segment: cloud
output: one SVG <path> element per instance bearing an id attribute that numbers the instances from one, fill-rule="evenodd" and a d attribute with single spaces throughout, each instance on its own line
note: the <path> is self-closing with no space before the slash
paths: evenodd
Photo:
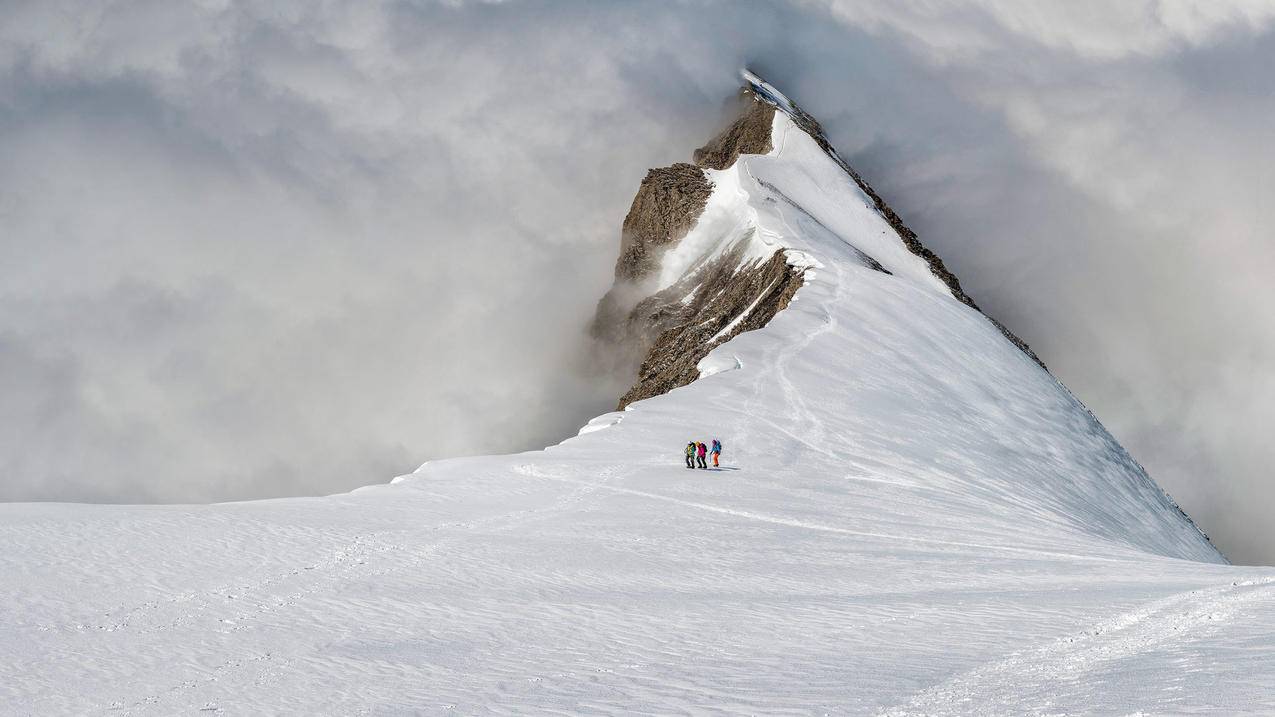
<path id="1" fill-rule="evenodd" d="M 924 2 L 628 3 L 232 2 L 103 4 L 49 1 L 8 3 L 0 33 L 0 323 L 0 420 L 0 499 L 195 501 L 331 492 L 386 479 L 432 457 L 530 448 L 557 440 L 614 401 L 622 386 L 589 373 L 582 326 L 609 281 L 620 221 L 645 168 L 684 159 L 716 127 L 741 65 L 754 66 L 820 118 L 834 141 L 953 268 L 980 303 L 1026 338 L 1235 559 L 1275 561 L 1275 538 L 1259 511 L 1275 497 L 1263 476 L 1274 331 L 1262 320 L 1275 301 L 1270 285 L 1271 110 L 1272 12 L 1266 3 L 1098 3 Z"/>

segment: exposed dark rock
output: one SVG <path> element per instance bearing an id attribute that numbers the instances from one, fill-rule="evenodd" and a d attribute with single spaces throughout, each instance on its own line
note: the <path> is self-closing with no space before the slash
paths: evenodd
<path id="1" fill-rule="evenodd" d="M 744 242 L 740 241 L 732 250 L 688 276 L 685 280 L 640 302 L 628 317 L 627 326 L 629 334 L 648 347 L 638 373 L 638 381 L 619 401 L 619 410 L 633 402 L 665 393 L 695 380 L 699 375 L 697 364 L 714 348 L 741 333 L 763 327 L 780 311 L 787 307 L 796 290 L 803 284 L 803 270 L 788 265 L 782 250 L 766 260 L 756 260 L 740 265 Z M 692 290 L 694 295 L 684 303 L 683 298 Z"/>
<path id="2" fill-rule="evenodd" d="M 616 267 L 616 283 L 599 303 L 591 333 L 611 349 L 604 360 L 619 367 L 626 366 L 625 356 L 642 356 L 637 383 L 620 399 L 620 408 L 641 399 L 664 393 L 698 378 L 697 364 L 711 349 L 739 333 L 763 326 L 787 304 L 801 283 L 801 271 L 788 266 L 781 251 L 767 261 L 740 266 L 742 243 L 710 264 L 696 267 L 679 283 L 651 296 L 643 296 L 643 280 L 657 268 L 664 251 L 685 236 L 700 216 L 713 187 L 699 167 L 726 169 L 743 153 L 768 153 L 771 149 L 771 129 L 775 109 L 745 88 L 738 97 L 741 107 L 737 119 L 693 155 L 696 165 L 680 164 L 648 172 L 624 222 L 621 251 Z M 748 315 L 732 325 L 734 320 L 747 310 Z"/>
<path id="3" fill-rule="evenodd" d="M 771 135 L 775 107 L 761 100 L 751 91 L 744 89 L 739 95 L 744 106 L 738 119 L 708 143 L 694 152 L 693 159 L 698 166 L 720 170 L 731 166 L 741 154 L 766 154 L 772 150 Z"/>
<path id="4" fill-rule="evenodd" d="M 694 225 L 703 210 L 713 187 L 701 168 L 691 164 L 679 163 L 668 167 L 651 169 L 643 180 L 623 224 L 620 256 L 617 261 L 615 270 L 616 280 L 633 281 L 644 277 L 657 267 L 663 249 L 683 238 Z"/>
<path id="5" fill-rule="evenodd" d="M 591 332 L 596 338 L 614 345 L 619 354 L 632 349 L 632 337 L 626 327 L 629 313 L 637 302 L 643 298 L 643 282 L 659 265 L 663 252 L 682 239 L 695 224 L 701 214 L 712 191 L 712 185 L 700 167 L 686 163 L 678 163 L 668 167 L 651 169 L 641 183 L 624 221 L 621 236 L 621 250 L 615 266 L 615 284 L 599 302 Z M 625 365 L 621 355 L 612 356 L 610 362 Z"/>
<path id="6" fill-rule="evenodd" d="M 603 350 L 597 358 L 616 367 L 633 366 L 626 357 L 641 357 L 636 384 L 618 401 L 620 410 L 637 400 L 656 396 L 694 381 L 699 375 L 697 363 L 718 345 L 743 332 L 761 328 L 786 306 L 802 283 L 803 270 L 788 265 L 782 249 L 766 260 L 742 261 L 747 238 L 741 239 L 716 259 L 692 268 L 677 284 L 645 297 L 645 280 L 658 267 L 664 251 L 682 239 L 698 219 L 713 188 L 701 169 L 693 165 L 680 164 L 650 171 L 640 187 L 624 223 L 614 287 L 600 300 L 592 329 Z M 742 154 L 764 154 L 771 150 L 771 130 L 775 109 L 746 87 L 739 95 L 741 106 L 737 119 L 703 147 L 694 152 L 694 160 L 701 168 L 726 169 Z"/>

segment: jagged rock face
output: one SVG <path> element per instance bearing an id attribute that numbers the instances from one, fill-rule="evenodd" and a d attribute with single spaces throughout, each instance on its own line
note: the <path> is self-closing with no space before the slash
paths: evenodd
<path id="1" fill-rule="evenodd" d="M 740 154 L 766 154 L 772 150 L 771 136 L 775 107 L 760 100 L 751 91 L 743 90 L 740 94 L 744 106 L 740 116 L 726 129 L 708 143 L 694 152 L 693 159 L 698 166 L 721 170 L 733 165 Z"/>
<path id="2" fill-rule="evenodd" d="M 616 264 L 615 275 L 617 281 L 637 281 L 650 274 L 658 265 L 662 250 L 680 241 L 698 220 L 712 191 L 712 185 L 700 167 L 722 170 L 733 164 L 740 154 L 764 154 L 771 150 L 771 130 L 775 109 L 745 89 L 741 94 L 743 105 L 739 118 L 712 140 L 693 154 L 695 164 L 677 163 L 668 167 L 650 169 L 638 189 L 622 227 L 621 252 Z"/>
<path id="3" fill-rule="evenodd" d="M 639 303 L 628 318 L 631 333 L 655 336 L 639 369 L 637 383 L 618 401 L 620 409 L 635 401 L 659 395 L 694 381 L 699 375 L 697 364 L 714 348 L 741 333 L 763 327 L 780 311 L 784 309 L 803 282 L 801 269 L 789 265 L 782 251 L 764 261 L 758 260 L 741 264 L 742 243 L 718 259 L 671 287 Z M 689 302 L 682 300 L 691 291 Z"/>
<path id="4" fill-rule="evenodd" d="M 643 180 L 623 223 L 621 252 L 616 264 L 615 274 L 618 281 L 634 281 L 642 278 L 658 267 L 661 250 L 683 238 L 694 225 L 703 210 L 713 187 L 700 167 L 685 163 L 678 163 L 668 167 L 651 169 Z"/>
<path id="5" fill-rule="evenodd" d="M 743 261 L 744 241 L 740 241 L 718 258 L 694 268 L 673 285 L 652 294 L 644 293 L 644 283 L 659 266 L 663 253 L 683 239 L 702 214 L 713 187 L 702 168 L 726 169 L 742 154 L 762 154 L 770 151 L 774 108 L 746 90 L 740 93 L 744 105 L 738 118 L 709 143 L 694 152 L 695 165 L 683 163 L 650 170 L 643 181 L 623 225 L 620 256 L 615 267 L 616 284 L 599 303 L 592 330 L 594 336 L 621 353 L 641 357 L 636 384 L 618 401 L 620 410 L 635 401 L 662 394 L 698 379 L 697 364 L 716 346 L 745 331 L 761 328 L 786 306 L 802 283 L 802 270 L 788 265 L 781 250 L 765 260 Z"/>
<path id="6" fill-rule="evenodd" d="M 608 362 L 631 366 L 633 362 L 624 360 L 624 355 L 642 351 L 649 340 L 644 338 L 650 332 L 634 332 L 628 317 L 636 303 L 645 296 L 644 283 L 659 265 L 664 251 L 682 239 L 698 220 L 712 191 L 712 185 L 701 168 L 687 163 L 678 163 L 668 167 L 650 169 L 641 183 L 623 223 L 621 235 L 621 250 L 615 266 L 615 283 L 599 303 L 590 332 L 610 348 Z"/>

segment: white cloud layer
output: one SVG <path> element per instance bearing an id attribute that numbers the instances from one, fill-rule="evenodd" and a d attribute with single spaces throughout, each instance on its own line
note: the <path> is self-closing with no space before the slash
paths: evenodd
<path id="1" fill-rule="evenodd" d="M 1272 213 L 1275 8 L 1265 2 L 826 2 L 726 3 L 136 2 L 100 3 L 45 0 L 3 4 L 0 13 L 0 423 L 0 499 L 199 501 L 341 490 L 385 479 L 431 457 L 534 447 L 567 436 L 581 420 L 610 406 L 621 387 L 587 373 L 582 326 L 608 282 L 621 218 L 645 168 L 682 159 L 715 128 L 740 66 L 754 66 L 823 121 L 834 141 L 951 266 L 982 305 L 1024 336 L 1236 560 L 1275 562 L 1275 534 L 1264 514 L 1275 501 L 1264 432 L 1275 404 Z"/>

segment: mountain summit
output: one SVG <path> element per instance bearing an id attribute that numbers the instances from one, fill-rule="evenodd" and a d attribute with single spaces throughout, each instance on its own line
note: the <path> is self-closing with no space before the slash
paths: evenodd
<path id="1" fill-rule="evenodd" d="M 927 284 L 940 283 L 954 299 L 979 310 L 958 280 L 857 172 L 838 155 L 816 120 L 755 73 L 744 71 L 737 119 L 693 155 L 693 164 L 682 163 L 650 170 L 642 182 L 623 225 L 621 251 L 615 270 L 615 285 L 600 302 L 594 325 L 594 335 L 640 358 L 637 383 L 620 400 L 619 408 L 692 382 L 699 374 L 695 366 L 708 352 L 742 332 L 760 328 L 786 307 L 803 281 L 809 258 L 781 242 L 794 227 L 765 226 L 744 188 L 755 184 L 767 202 L 782 202 L 846 244 L 868 268 L 891 275 L 898 269 L 906 280 L 928 271 Z M 801 142 L 813 142 L 824 156 L 802 158 L 827 172 L 833 164 L 843 173 L 839 196 L 823 196 L 838 219 L 847 219 L 843 206 L 866 204 L 879 216 L 877 231 L 888 239 L 859 237 L 849 226 L 839 233 L 826 226 L 776 186 L 751 174 L 748 162 L 737 168 L 740 155 L 771 155 L 784 149 L 790 132 L 804 135 Z M 1027 344 L 989 316 L 989 320 L 1012 343 L 1044 369 L 1044 365 Z M 888 266 L 856 244 L 878 251 Z M 897 255 L 899 244 L 916 258 Z"/>
<path id="2" fill-rule="evenodd" d="M 715 351 L 743 333 L 767 326 L 811 283 L 808 293 L 836 292 L 817 302 L 824 319 L 791 340 L 795 349 L 819 342 L 842 346 L 821 356 L 824 370 L 840 367 L 842 380 L 858 385 L 874 362 L 897 351 L 891 374 L 878 377 L 873 386 L 846 392 L 843 404 L 830 400 L 833 383 L 810 387 L 822 417 L 809 410 L 810 398 L 794 397 L 801 407 L 784 425 L 789 429 L 808 423 L 808 434 L 822 437 L 825 425 L 870 418 L 885 427 L 920 393 L 933 401 L 915 408 L 949 424 L 932 436 L 938 444 L 958 437 L 972 445 L 991 439 L 1005 446 L 1031 433 L 1058 434 L 1065 424 L 1084 428 L 1064 442 L 1077 461 L 1089 461 L 1093 446 L 1102 446 L 1101 473 L 1040 481 L 1035 498 L 1053 494 L 1072 516 L 1102 515 L 1091 527 L 1184 557 L 1214 559 L 1220 557 L 1190 519 L 1139 467 L 1096 420 L 1050 373 L 1030 347 L 1000 323 L 982 314 L 957 278 L 831 145 L 818 122 L 772 85 L 745 69 L 738 118 L 693 155 L 694 163 L 649 170 L 624 221 L 614 286 L 600 302 L 594 324 L 595 335 L 640 358 L 636 384 L 620 399 L 620 408 L 688 384 L 697 378 L 744 365 L 735 352 Z M 1011 450 L 1027 475 L 1047 476 L 1036 456 Z M 865 395 L 889 409 L 878 416 L 863 408 Z M 1154 504 L 1163 520 L 1145 525 L 1144 507 Z M 1006 392 L 1011 387 L 1033 389 L 1015 401 Z M 907 363 L 917 363 L 926 375 L 907 375 Z M 892 398 L 880 389 L 893 383 L 900 389 Z M 1153 526 L 1160 536 L 1131 535 Z M 970 328 L 957 337 L 952 330 L 969 322 Z M 1045 404 L 1054 411 L 1042 425 Z M 883 332 L 897 340 L 882 343 Z M 1004 434 L 987 431 L 996 424 Z"/>
<path id="3" fill-rule="evenodd" d="M 0 505 L 0 621 L 0 713 L 540 713 L 988 714 L 1275 711 L 1275 569 L 1232 567 L 1100 424 L 1014 337 L 979 312 L 945 268 L 832 149 L 814 121 L 773 87 L 747 73 L 740 118 L 685 163 L 649 172 L 625 221 L 616 284 L 600 304 L 594 328 L 600 341 L 641 365 L 621 410 L 597 417 L 572 438 L 541 451 L 430 462 L 408 476 L 343 495 L 203 506 Z M 725 445 L 720 471 L 685 468 L 683 446 L 717 439 Z"/>

